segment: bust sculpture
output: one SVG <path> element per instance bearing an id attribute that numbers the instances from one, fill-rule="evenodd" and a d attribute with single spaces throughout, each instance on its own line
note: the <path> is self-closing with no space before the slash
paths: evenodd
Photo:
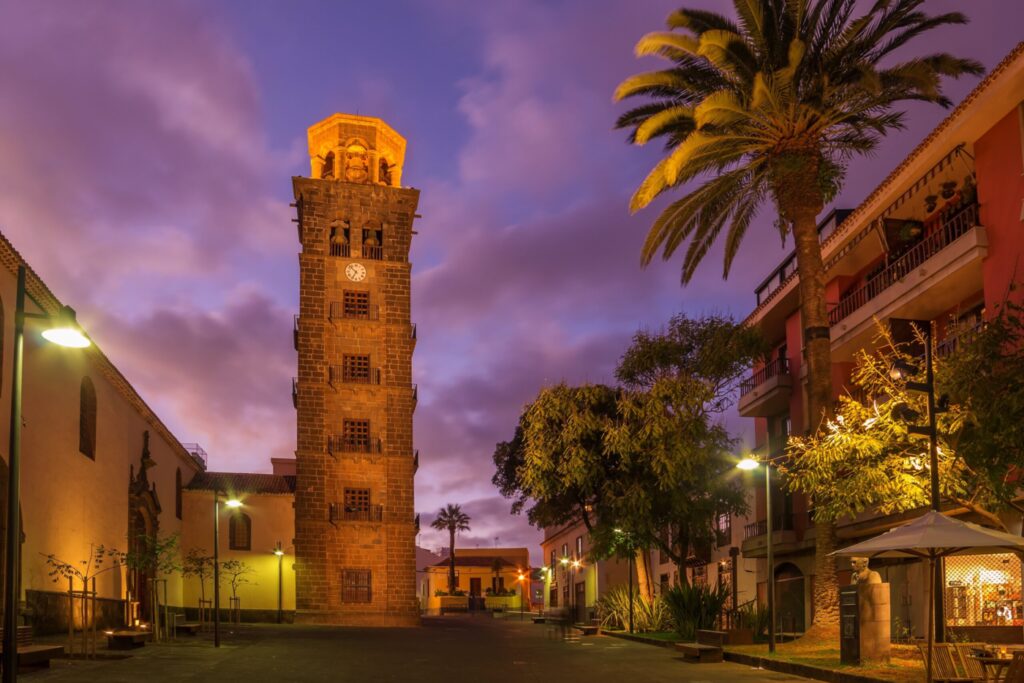
<path id="1" fill-rule="evenodd" d="M 850 559 L 853 572 L 851 580 L 851 585 L 864 584 L 879 584 L 883 582 L 879 573 L 869 568 L 869 558 L 865 557 L 854 557 Z"/>

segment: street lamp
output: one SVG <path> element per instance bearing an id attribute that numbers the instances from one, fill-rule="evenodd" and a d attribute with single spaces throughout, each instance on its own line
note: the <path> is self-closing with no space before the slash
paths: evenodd
<path id="1" fill-rule="evenodd" d="M 934 376 L 931 323 L 927 322 L 922 326 L 925 345 L 925 378 L 923 382 L 908 380 L 920 373 L 920 369 L 900 358 L 895 359 L 890 369 L 890 378 L 896 381 L 905 381 L 905 389 L 926 394 L 927 405 L 927 426 L 908 425 L 908 433 L 929 437 L 930 491 L 931 510 L 939 511 L 940 503 L 939 474 L 938 470 L 937 415 L 947 410 L 948 399 L 945 395 L 936 400 Z M 936 591 L 934 597 L 935 621 L 935 642 L 944 642 L 944 614 L 943 591 Z M 906 422 L 913 422 L 922 416 L 903 402 L 893 408 L 892 414 L 895 419 Z M 942 585 L 941 581 L 942 563 L 936 562 L 934 568 L 935 577 L 937 585 Z"/>
<path id="2" fill-rule="evenodd" d="M 525 594 L 524 582 L 525 576 L 521 571 L 518 575 L 518 580 L 520 583 L 520 611 L 521 621 L 525 620 L 524 619 L 524 606 L 523 606 Z"/>
<path id="3" fill-rule="evenodd" d="M 41 334 L 46 340 L 64 347 L 83 348 L 90 346 L 90 342 L 76 322 L 74 310 L 65 306 L 56 315 L 25 312 L 26 296 L 39 308 L 45 310 L 44 306 L 26 290 L 26 265 L 18 265 L 13 358 L 9 454 L 7 526 L 5 568 L 2 673 L 2 683 L 11 683 L 16 680 L 18 663 L 17 642 L 17 618 L 20 593 L 20 452 L 21 446 L 24 333 L 25 320 L 32 319 L 48 321 L 51 325 Z"/>
<path id="4" fill-rule="evenodd" d="M 775 596 L 772 507 L 771 505 L 770 462 L 767 458 L 764 463 L 765 477 L 766 509 L 766 558 L 768 570 L 767 589 L 767 598 L 769 619 L 768 624 L 768 645 L 769 653 L 774 653 L 776 644 L 775 631 Z M 756 470 L 760 465 L 758 461 L 750 457 L 745 457 L 737 464 L 737 468 L 746 471 Z"/>
<path id="5" fill-rule="evenodd" d="M 278 541 L 273 553 L 278 558 L 278 600 L 277 623 L 283 623 L 283 560 L 285 553 L 283 549 L 281 541 Z"/>
<path id="6" fill-rule="evenodd" d="M 569 593 L 569 603 L 567 606 L 570 610 L 570 619 L 573 618 L 575 609 L 574 605 L 575 599 L 573 591 L 574 591 L 574 587 L 570 578 L 569 577 L 569 561 L 568 557 L 563 557 L 559 560 L 562 567 L 563 578 L 568 581 L 570 590 Z"/>
<path id="7" fill-rule="evenodd" d="M 574 559 L 572 563 L 572 575 L 571 588 L 573 599 L 573 620 L 579 620 L 579 614 L 578 605 L 576 597 L 575 579 L 576 579 L 577 572 L 581 565 L 580 560 Z M 584 593 L 584 609 L 585 607 L 585 591 Z M 582 623 L 580 620 L 575 623 Z"/>
<path id="8" fill-rule="evenodd" d="M 214 552 L 214 646 L 220 648 L 220 594 L 219 571 L 220 567 L 219 558 L 219 508 L 221 491 L 214 490 L 214 536 L 213 540 Z M 227 507 L 234 509 L 240 508 L 242 504 L 238 499 L 229 499 L 224 502 Z"/>

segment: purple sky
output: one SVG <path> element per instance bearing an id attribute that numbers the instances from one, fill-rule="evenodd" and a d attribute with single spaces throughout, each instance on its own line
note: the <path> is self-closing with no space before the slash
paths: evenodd
<path id="1" fill-rule="evenodd" d="M 658 65 L 634 59 L 631 47 L 644 32 L 659 29 L 677 1 L 578 0 L 561 2 L 440 0 L 151 2 L 51 1 L 0 5 L 0 227 L 60 297 L 77 308 L 83 324 L 181 440 L 203 443 L 215 470 L 269 470 L 269 458 L 294 453 L 294 420 L 288 380 L 296 372 L 290 319 L 297 306 L 297 244 L 290 208 L 290 176 L 308 174 L 305 128 L 335 111 L 381 116 L 410 141 L 403 181 L 423 190 L 414 249 L 413 315 L 420 333 L 413 369 L 421 390 L 415 428 L 422 466 L 417 477 L 417 509 L 424 513 L 422 545 L 442 544 L 427 526 L 442 503 L 461 502 L 475 522 L 461 544 L 537 545 L 540 534 L 513 516 L 490 484 L 492 445 L 510 436 L 520 409 L 545 383 L 607 380 L 630 336 L 639 326 L 658 327 L 674 312 L 726 311 L 742 318 L 753 305 L 753 288 L 785 255 L 767 215 L 751 230 L 727 283 L 721 280 L 721 253 L 712 253 L 690 287 L 679 287 L 677 262 L 639 270 L 639 246 L 656 207 L 630 218 L 627 196 L 656 158 L 657 149 L 630 148 L 611 126 L 622 107 L 611 103 L 611 90 L 625 75 Z M 969 11 L 973 24 L 933 34 L 930 44 L 993 65 L 1019 40 L 1022 10 L 1000 0 L 931 0 L 926 9 Z M 854 164 L 839 206 L 853 206 L 943 115 L 939 107 L 913 107 L 910 130 L 887 141 L 877 157 Z M 949 86 L 956 101 L 977 81 L 971 78 Z M 691 5 L 727 10 L 728 3 L 696 0 Z"/>

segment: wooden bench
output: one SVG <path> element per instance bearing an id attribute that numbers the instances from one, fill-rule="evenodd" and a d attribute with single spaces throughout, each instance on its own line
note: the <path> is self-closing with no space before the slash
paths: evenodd
<path id="1" fill-rule="evenodd" d="M 18 626 L 16 637 L 19 667 L 46 668 L 50 667 L 50 659 L 62 656 L 65 650 L 64 646 L 56 645 L 34 645 L 32 641 L 32 630 L 30 626 Z M 0 627 L 0 642 L 2 642 L 3 629 Z M 2 645 L 0 645 L 0 653 L 2 653 Z"/>
<path id="2" fill-rule="evenodd" d="M 133 649 L 144 646 L 146 642 L 150 639 L 151 633 L 147 631 L 126 630 L 112 632 L 107 634 L 108 648 L 112 650 L 122 650 Z"/>
<path id="3" fill-rule="evenodd" d="M 700 644 L 721 647 L 731 643 L 729 641 L 728 633 L 723 631 L 707 630 L 698 630 L 696 634 L 696 642 Z"/>
<path id="4" fill-rule="evenodd" d="M 599 634 L 599 626 L 591 624 L 575 624 L 574 627 L 580 631 L 582 636 L 590 636 Z"/>
<path id="5" fill-rule="evenodd" d="M 544 624 L 546 621 L 546 617 L 542 616 L 534 616 L 533 615 L 532 620 L 534 624 Z"/>
<path id="6" fill-rule="evenodd" d="M 175 626 L 176 633 L 183 633 L 189 635 L 197 635 L 201 628 L 201 623 L 180 623 Z"/>

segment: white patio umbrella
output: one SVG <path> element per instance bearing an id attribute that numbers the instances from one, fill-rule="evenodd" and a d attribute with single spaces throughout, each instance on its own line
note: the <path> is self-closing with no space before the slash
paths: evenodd
<path id="1" fill-rule="evenodd" d="M 832 555 L 868 557 L 916 557 L 927 561 L 929 582 L 928 621 L 928 656 L 926 664 L 928 683 L 932 681 L 932 654 L 934 639 L 934 563 L 936 559 L 953 555 L 977 555 L 1006 551 L 1024 555 L 1024 537 L 993 530 L 971 523 L 947 517 L 936 511 L 930 511 L 906 525 L 893 529 L 869 540 L 835 551 Z"/>

